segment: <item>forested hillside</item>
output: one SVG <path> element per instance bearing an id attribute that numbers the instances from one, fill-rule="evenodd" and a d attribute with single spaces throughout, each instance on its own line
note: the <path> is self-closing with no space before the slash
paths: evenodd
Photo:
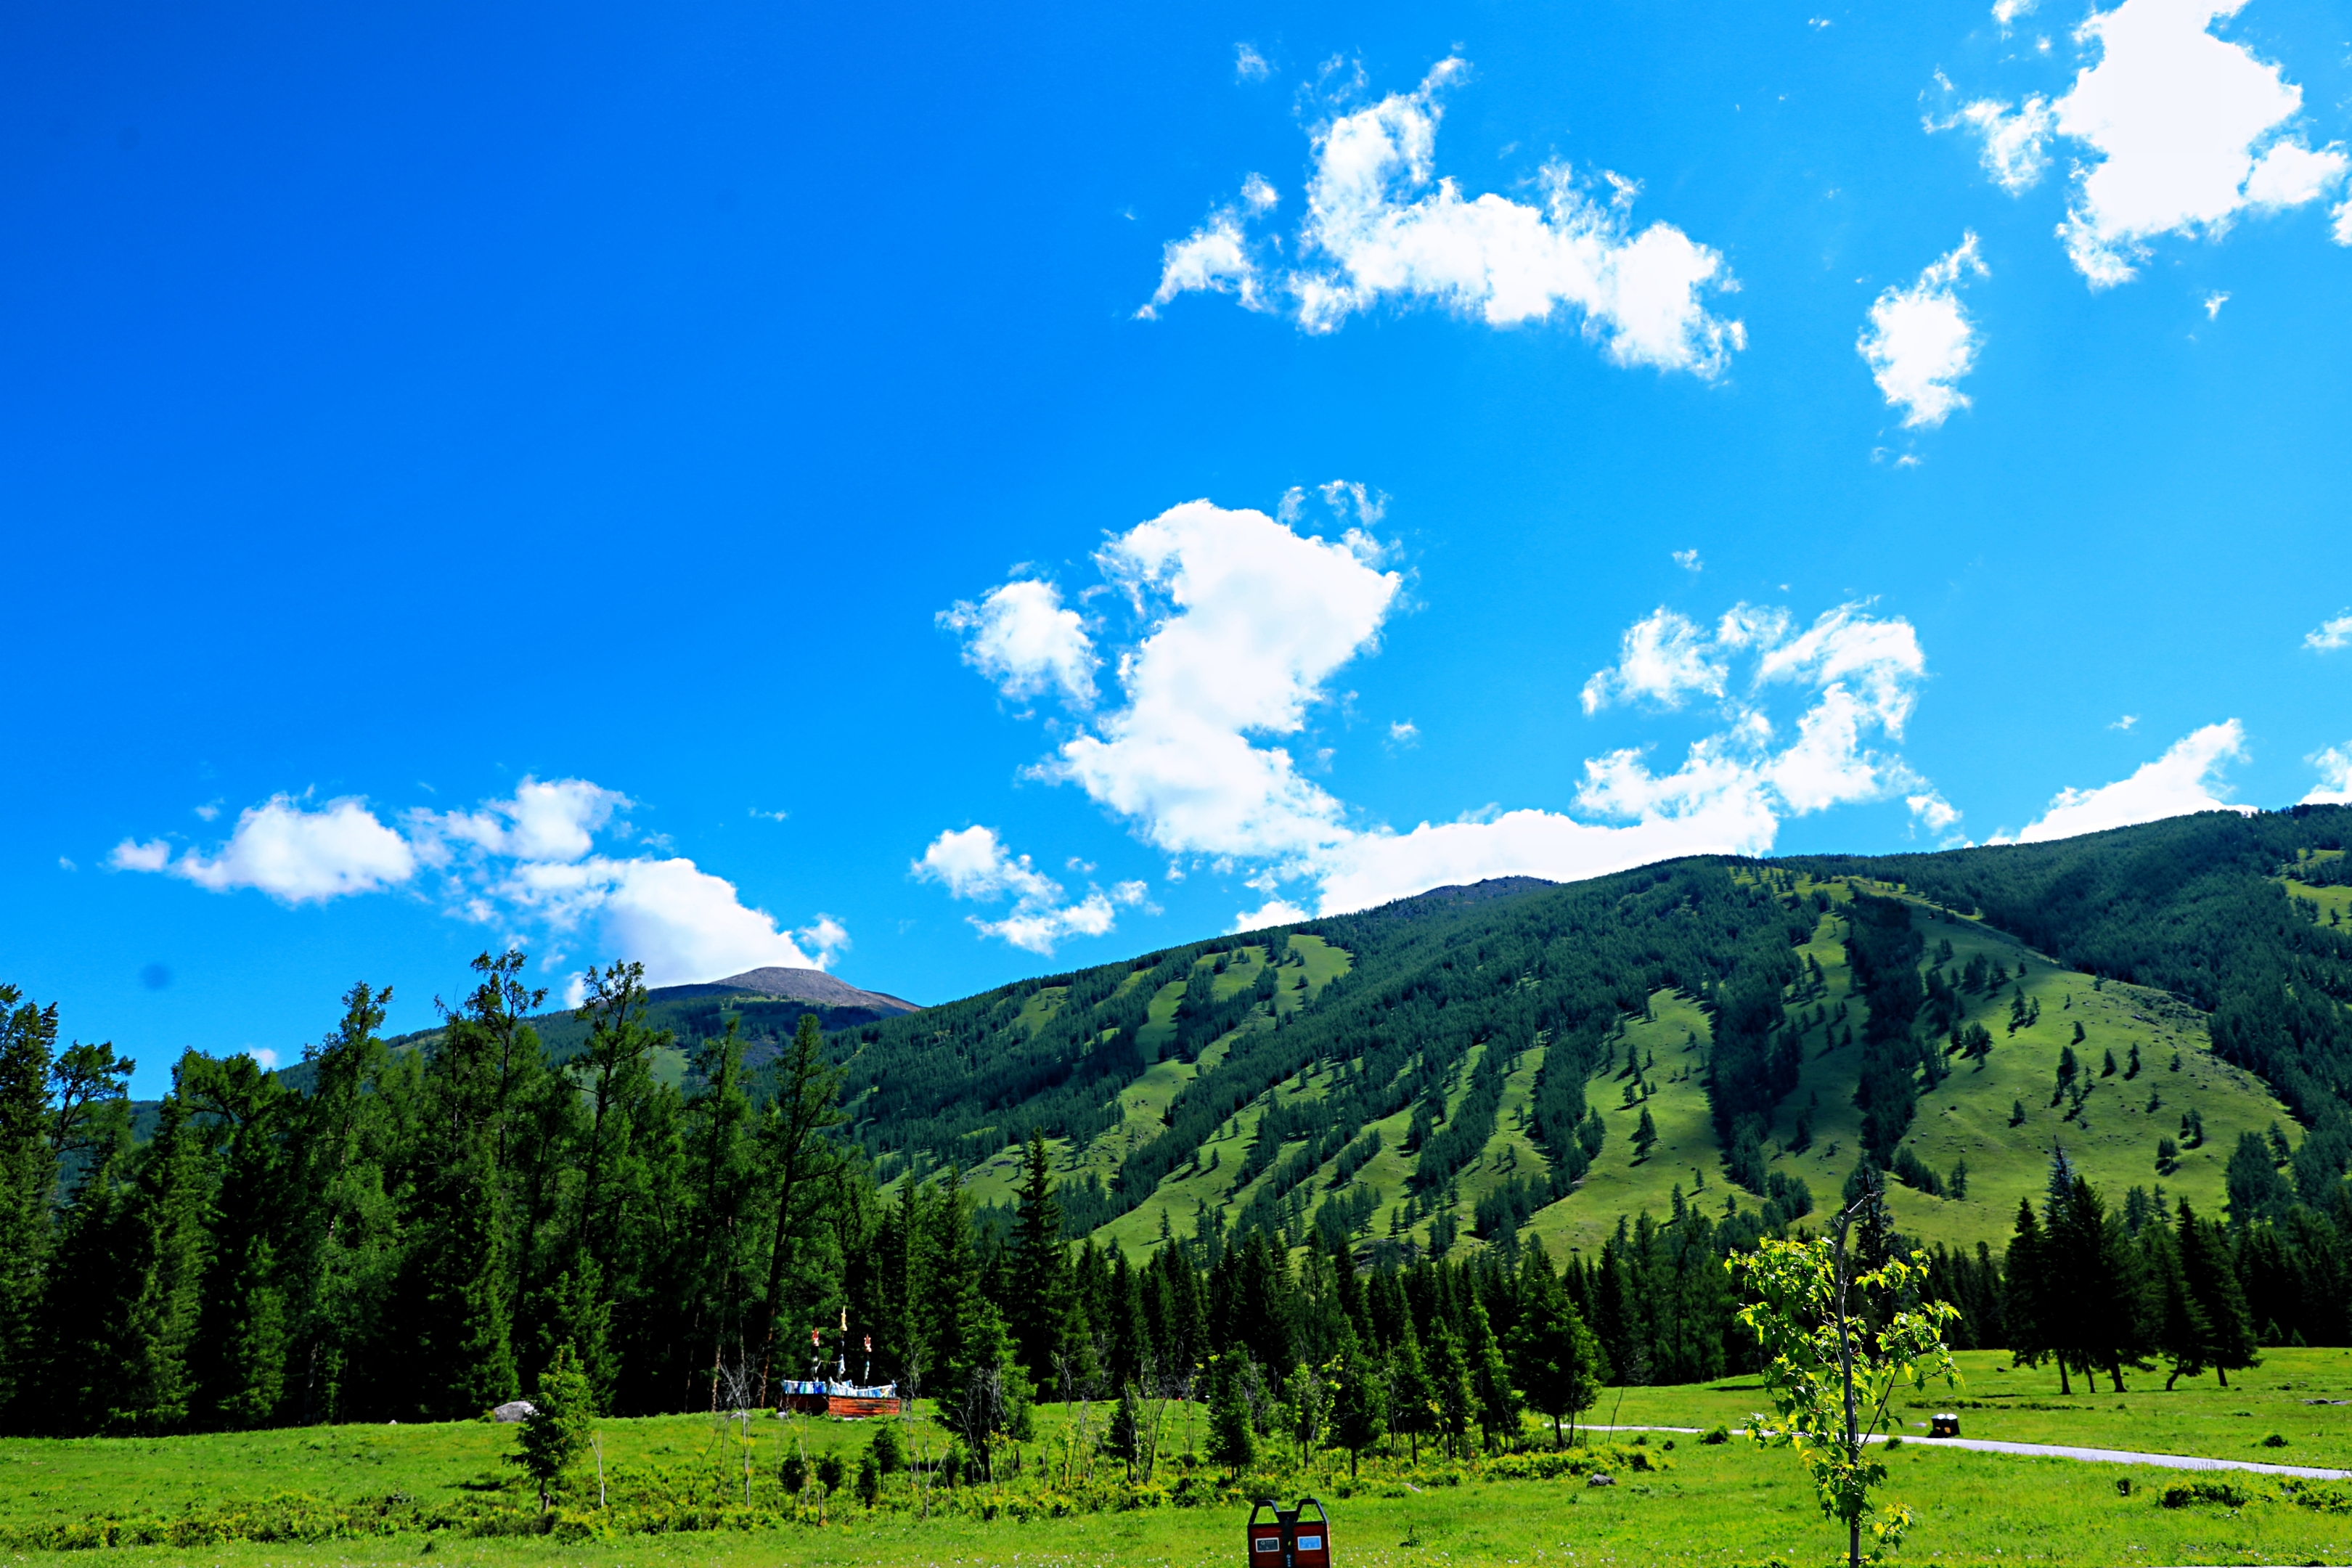
<path id="1" fill-rule="evenodd" d="M 1877 1187 L 1900 1234 L 1937 1245 L 1934 1280 L 1964 1308 L 1962 1334 L 2115 1373 L 2160 1352 L 2187 1366 L 2235 1364 L 2252 1341 L 2352 1337 L 2352 1185 L 2347 1183 L 2352 962 L 2339 868 L 2352 811 L 2189 818 L 2059 844 L 1871 859 L 1685 860 L 1561 888 L 1523 880 L 1441 890 L 1357 915 L 1217 939 L 824 1032 L 824 1012 L 754 996 L 654 997 L 627 964 L 600 972 L 583 1007 L 551 1016 L 516 953 L 484 955 L 444 1029 L 397 1043 L 380 1037 L 384 994 L 363 983 L 295 1069 L 189 1054 L 140 1129 L 112 1047 L 65 1043 L 58 1011 L 0 987 L 0 1420 L 19 1430 L 158 1432 L 288 1421 L 449 1418 L 511 1396 L 568 1347 L 609 1409 L 636 1412 L 753 1402 L 820 1354 L 852 1373 L 919 1380 L 984 1449 L 1036 1394 L 1143 1384 L 1260 1408 L 1271 1387 L 1361 1353 L 1428 1396 L 1396 1415 L 1455 1442 L 1543 1381 L 1536 1370 L 1599 1336 L 1583 1373 L 1638 1382 L 1714 1376 L 1749 1353 L 1733 1324 L 1723 1256 Z M 2113 1312 L 2061 1310 L 2088 1290 Z M 1511 1339 L 1530 1320 L 1557 1342 Z"/>

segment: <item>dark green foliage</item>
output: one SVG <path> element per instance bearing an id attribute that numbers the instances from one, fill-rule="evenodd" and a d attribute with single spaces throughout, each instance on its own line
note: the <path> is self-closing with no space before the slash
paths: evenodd
<path id="1" fill-rule="evenodd" d="M 519 1450 L 509 1458 L 533 1479 L 543 1511 L 587 1450 L 596 1413 L 589 1379 L 568 1344 L 561 1347 L 539 1376 L 533 1396 L 534 1411 L 519 1425 Z"/>

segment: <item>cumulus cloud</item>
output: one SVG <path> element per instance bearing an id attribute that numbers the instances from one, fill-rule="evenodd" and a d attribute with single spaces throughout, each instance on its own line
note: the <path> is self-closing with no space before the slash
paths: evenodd
<path id="1" fill-rule="evenodd" d="M 613 957 L 644 963 L 650 985 L 707 981 L 761 965 L 823 968 L 848 940 L 839 924 L 824 916 L 794 937 L 766 911 L 744 904 L 735 885 L 681 857 L 596 854 L 598 835 L 623 829 L 619 817 L 634 804 L 624 795 L 582 779 L 542 781 L 526 775 L 510 795 L 460 811 L 410 810 L 390 826 L 354 796 L 311 809 L 285 794 L 242 813 L 229 841 L 210 857 L 190 848 L 175 856 L 166 840 L 118 844 L 110 863 L 121 869 L 169 873 L 218 892 L 250 887 L 293 904 L 417 884 L 420 870 L 437 873 L 434 897 L 448 913 L 516 937 L 531 930 L 557 950 L 584 938 Z"/>
<path id="2" fill-rule="evenodd" d="M 1926 664 L 1911 626 L 1849 604 L 1801 627 L 1779 609 L 1737 605 L 1708 629 L 1663 607 L 1627 630 L 1616 663 L 1586 684 L 1591 711 L 1616 702 L 1667 709 L 1703 696 L 1720 705 L 1719 722 L 1670 772 L 1655 773 L 1643 751 L 1625 748 L 1587 762 L 1573 797 L 1585 820 L 1547 809 L 1487 810 L 1402 832 L 1370 822 L 1296 770 L 1286 746 L 1346 663 L 1373 646 L 1400 585 L 1367 541 L 1307 538 L 1290 523 L 1202 501 L 1177 508 L 1112 540 L 1097 561 L 1136 606 L 1140 636 L 1118 659 L 1127 706 L 1099 717 L 1038 769 L 1044 776 L 1076 784 L 1158 849 L 1256 869 L 1247 881 L 1266 901 L 1236 916 L 1236 930 L 1356 909 L 1448 882 L 1513 874 L 1577 879 L 1690 852 L 1761 853 L 1787 816 L 1929 788 L 1885 742 L 1899 740 Z M 1066 907 L 1060 889 L 976 827 L 937 839 L 918 868 L 961 896 L 1026 898 L 1039 913 Z M 1793 694 L 1801 709 L 1784 729 L 1768 710 Z"/>
<path id="3" fill-rule="evenodd" d="M 374 891 L 408 881 L 417 868 L 417 858 L 406 840 L 378 819 L 359 797 L 340 798 L 310 811 L 294 795 L 281 794 L 243 812 L 228 842 L 209 858 L 192 848 L 173 858 L 168 843 L 160 839 L 142 845 L 127 838 L 116 847 L 110 860 L 115 869 L 168 873 L 219 893 L 250 887 L 289 904 L 322 902 L 342 896 Z"/>
<path id="4" fill-rule="evenodd" d="M 1185 291 L 1231 292 L 1249 309 L 1284 311 L 1309 332 L 1335 331 L 1349 316 L 1381 303 L 1431 303 L 1499 328 L 1571 315 L 1614 362 L 1717 375 L 1746 342 L 1742 323 L 1710 313 L 1706 296 L 1737 288 L 1720 254 L 1663 221 L 1635 230 L 1630 212 L 1639 186 L 1604 170 L 1602 195 L 1563 163 L 1548 164 L 1539 175 L 1540 201 L 1529 205 L 1491 193 L 1465 199 L 1455 178 L 1436 176 L 1433 158 L 1442 90 L 1466 73 L 1466 62 L 1451 58 L 1438 64 L 1418 88 L 1316 126 L 1306 216 L 1286 266 L 1274 243 L 1252 244 L 1245 223 L 1270 204 L 1217 207 L 1198 229 L 1165 247 L 1160 285 L 1138 314 L 1148 319 Z"/>
<path id="5" fill-rule="evenodd" d="M 1025 700 L 1056 688 L 1070 701 L 1083 706 L 1095 697 L 1094 670 L 1099 662 L 1081 616 L 1063 605 L 1057 587 L 1042 580 L 1014 580 L 993 590 L 977 603 L 961 601 L 937 616 L 940 626 L 964 635 L 964 661 L 995 682 L 1006 696 Z"/>
<path id="6" fill-rule="evenodd" d="M 1254 744 L 1250 737 L 1296 734 L 1330 673 L 1370 646 L 1402 583 L 1399 573 L 1378 570 L 1379 544 L 1353 529 L 1335 542 L 1304 535 L 1258 510 L 1227 510 L 1200 500 L 1180 505 L 1112 540 L 1097 557 L 1107 578 L 1124 591 L 1149 629 L 1120 662 L 1126 705 L 1066 743 L 1047 771 L 1141 825 L 1147 841 L 1164 850 L 1257 858 L 1300 854 L 1342 837 L 1340 803 L 1299 773 L 1285 747 Z"/>
<path id="7" fill-rule="evenodd" d="M 1968 273 L 1985 274 L 1977 236 L 1969 231 L 1959 247 L 1928 266 L 1910 287 L 1885 289 L 1869 310 L 1868 325 L 1856 345 L 1890 407 L 1902 409 L 1906 427 L 1935 426 L 1969 401 L 1955 384 L 1972 369 L 1981 338 L 1956 295 L 1960 281 Z"/>
<path id="8" fill-rule="evenodd" d="M 2326 652 L 2341 648 L 2352 642 L 2352 610 L 2348 610 L 2322 623 L 2320 626 L 2306 634 L 2304 642 L 2305 647 L 2315 651 Z"/>
<path id="9" fill-rule="evenodd" d="M 1117 906 L 1142 904 L 1147 891 L 1140 881 L 1119 882 L 1108 894 L 1092 888 L 1082 900 L 1067 900 L 1062 885 L 1034 868 L 1029 856 L 1012 854 L 991 827 L 977 826 L 963 829 L 942 831 L 910 868 L 918 878 L 944 884 L 951 898 L 978 901 L 1013 900 L 1009 912 L 998 920 L 967 917 L 979 932 L 1040 954 L 1050 954 L 1060 942 L 1074 936 L 1105 936 L 1114 928 Z"/>
<path id="10" fill-rule="evenodd" d="M 2242 212 L 2281 210 L 2318 200 L 2342 184 L 2349 163 L 2339 145 L 2313 148 L 2288 128 L 2302 108 L 2302 89 L 2245 45 L 2223 41 L 2210 30 L 2215 21 L 2233 16 L 2244 0 L 2126 0 L 2086 19 L 2075 36 L 2100 57 L 2079 73 L 2070 91 L 2051 106 L 2056 132 L 2080 143 L 2090 156 L 2079 166 L 2061 236 L 2071 259 L 2095 289 L 2131 279 L 2150 239 L 2168 234 L 2220 236 Z"/>
<path id="11" fill-rule="evenodd" d="M 2321 783 L 2303 798 L 2302 805 L 2352 805 L 2352 741 L 2343 745 L 2327 748 L 2305 759 L 2320 773 Z"/>
<path id="12" fill-rule="evenodd" d="M 2035 9 L 2039 0 L 1996 0 L 1990 12 L 2004 34 L 2018 16 L 2029 14 Z"/>
<path id="13" fill-rule="evenodd" d="M 2053 797 L 2046 813 L 2012 837 L 1996 835 L 1992 843 L 2030 843 L 2066 837 L 2204 811 L 2229 809 L 2251 814 L 2252 807 L 2231 805 L 2223 797 L 2226 788 L 2220 773 L 2228 763 L 2244 757 L 2244 735 L 2239 721 L 2233 719 L 2197 730 L 2125 779 L 2093 789 L 2065 788 Z"/>

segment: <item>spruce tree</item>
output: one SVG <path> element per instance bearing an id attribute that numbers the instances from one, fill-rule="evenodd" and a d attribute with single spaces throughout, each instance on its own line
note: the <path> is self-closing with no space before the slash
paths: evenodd
<path id="1" fill-rule="evenodd" d="M 532 1478 L 543 1513 L 589 1446 L 596 1412 L 591 1385 L 569 1343 L 559 1347 L 547 1367 L 540 1374 L 533 1396 L 534 1412 L 520 1425 L 518 1452 L 509 1457 Z"/>
<path id="2" fill-rule="evenodd" d="M 29 1402 L 37 1374 L 36 1327 L 44 1276 L 49 1263 L 58 1163 L 50 1121 L 50 1074 L 58 1019 L 55 1003 L 44 1007 L 26 1000 L 16 986 L 0 984 L 0 1422 L 21 1431 L 20 1402 Z"/>
<path id="3" fill-rule="evenodd" d="M 1019 1190 L 1007 1314 L 1021 1362 L 1037 1387 L 1055 1389 L 1056 1352 L 1061 1348 L 1068 1298 L 1066 1261 L 1062 1246 L 1060 1208 L 1053 1195 L 1050 1162 L 1042 1132 L 1034 1129 L 1026 1151 L 1024 1181 Z"/>
<path id="4" fill-rule="evenodd" d="M 2172 1230 L 2159 1224 L 2150 1224 L 2143 1228 L 2141 1246 L 2145 1269 L 2155 1289 L 2157 1309 L 2154 1338 L 2156 1352 L 2170 1364 L 2165 1387 L 2169 1391 L 2182 1375 L 2198 1376 L 2204 1369 L 2211 1354 L 2211 1330 L 2202 1309 L 2189 1288 L 2179 1245 Z"/>
<path id="5" fill-rule="evenodd" d="M 2208 1363 L 2216 1372 L 2220 1386 L 2227 1388 L 2227 1371 L 2259 1364 L 2252 1316 L 2220 1224 L 2198 1220 L 2185 1198 L 2177 1205 L 2177 1238 L 2188 1290 L 2209 1325 Z"/>

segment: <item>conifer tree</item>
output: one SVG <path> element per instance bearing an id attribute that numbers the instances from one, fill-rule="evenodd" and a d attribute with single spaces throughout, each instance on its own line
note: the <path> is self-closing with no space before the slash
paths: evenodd
<path id="1" fill-rule="evenodd" d="M 1221 1359 L 1214 1369 L 1210 1415 L 1211 1458 L 1236 1478 L 1255 1460 L 1257 1437 L 1244 1390 L 1239 1359 L 1247 1352 L 1237 1352 L 1231 1357 Z"/>
<path id="2" fill-rule="evenodd" d="M 1389 1428 L 1385 1381 L 1380 1364 L 1367 1353 L 1354 1333 L 1349 1333 L 1335 1370 L 1331 1425 L 1333 1440 L 1350 1454 L 1350 1479 L 1356 1475 L 1362 1452 L 1381 1441 Z"/>
<path id="3" fill-rule="evenodd" d="M 1069 1304 L 1066 1261 L 1061 1240 L 1060 1207 L 1054 1197 L 1049 1159 L 1042 1131 L 1033 1130 L 1026 1151 L 1024 1180 L 1019 1191 L 1007 1316 L 1022 1363 L 1038 1387 L 1055 1386 L 1056 1352 L 1063 1348 L 1065 1317 Z"/>
<path id="4" fill-rule="evenodd" d="M 591 1384 L 569 1343 L 560 1346 L 538 1379 L 533 1397 L 534 1412 L 520 1424 L 519 1451 L 509 1458 L 526 1470 L 535 1483 L 541 1510 L 545 1512 L 589 1445 L 596 1413 Z"/>
<path id="5" fill-rule="evenodd" d="M 2198 1220 L 2186 1199 L 2177 1204 L 2176 1236 L 2188 1291 L 2205 1319 L 2209 1331 L 2207 1363 L 2215 1370 L 2220 1386 L 2227 1388 L 2227 1371 L 2259 1364 L 2252 1316 L 2220 1225 Z"/>

